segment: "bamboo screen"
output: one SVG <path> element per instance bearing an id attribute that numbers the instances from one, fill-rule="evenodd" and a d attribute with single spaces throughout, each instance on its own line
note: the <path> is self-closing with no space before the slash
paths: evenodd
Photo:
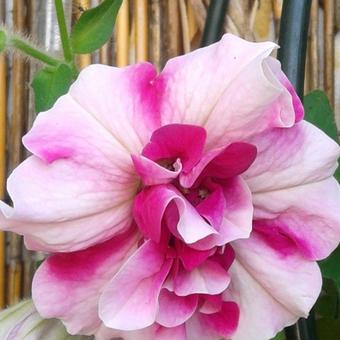
<path id="1" fill-rule="evenodd" d="M 91 63 L 100 63 L 121 66 L 145 60 L 149 60 L 160 69 L 169 58 L 188 52 L 199 47 L 207 11 L 209 0 L 124 0 L 118 16 L 114 33 L 108 43 L 102 47 L 98 53 L 80 56 L 77 61 L 80 69 Z M 41 65 L 32 62 L 15 53 L 0 56 L 0 194 L 2 199 L 8 200 L 5 191 L 5 179 L 15 166 L 27 156 L 27 152 L 22 148 L 21 138 L 30 127 L 35 116 L 34 99 L 30 84 L 32 76 Z M 313 0 L 311 14 L 306 73 L 305 92 L 318 88 L 325 90 L 335 109 L 337 122 L 340 128 L 340 0 Z M 59 34 L 54 9 L 53 0 L 0 0 L 0 21 L 13 29 L 28 35 L 41 46 L 53 53 L 58 53 L 60 49 Z M 32 274 L 45 254 L 28 251 L 24 248 L 22 240 L 18 235 L 0 233 L 0 308 L 17 302 L 23 297 L 29 296 Z M 251 40 L 259 41 L 268 40 L 277 40 L 280 19 L 282 0 L 230 0 L 223 30 Z M 98 0 L 63 0 L 69 28 L 83 10 L 98 4 Z"/>

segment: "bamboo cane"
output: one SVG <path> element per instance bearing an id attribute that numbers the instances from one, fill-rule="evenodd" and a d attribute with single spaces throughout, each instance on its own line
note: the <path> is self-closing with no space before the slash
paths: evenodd
<path id="1" fill-rule="evenodd" d="M 135 32 L 136 52 L 135 50 L 136 56 L 136 62 L 146 61 L 148 58 L 148 9 L 146 0 L 134 0 L 134 13 L 133 13 L 135 25 Z"/>
<path id="2" fill-rule="evenodd" d="M 162 27 L 163 44 L 162 49 L 164 53 L 162 57 L 163 61 L 163 64 L 165 64 L 167 60 L 181 54 L 180 41 L 180 30 L 179 9 L 177 1 L 165 1 L 162 3 L 164 16 L 164 24 Z"/>
<path id="3" fill-rule="evenodd" d="M 334 14 L 335 8 L 334 0 L 324 0 L 324 89 L 330 101 L 331 105 L 334 105 L 334 38 L 335 18 Z"/>
<path id="4" fill-rule="evenodd" d="M 161 67 L 161 7 L 160 0 L 151 0 L 150 5 L 149 25 L 150 29 L 150 39 L 149 54 L 151 62 L 156 66 L 159 71 Z"/>
<path id="5" fill-rule="evenodd" d="M 6 74 L 6 60 L 4 55 L 0 55 L 0 199 L 4 200 L 5 190 L 6 166 L 6 117 L 7 97 Z M 5 233 L 1 231 L 0 234 L 0 309 L 5 307 Z"/>
<path id="6" fill-rule="evenodd" d="M 116 66 L 121 67 L 128 65 L 129 61 L 129 0 L 123 0 L 122 4 L 117 17 L 116 26 Z"/>
<path id="7" fill-rule="evenodd" d="M 309 76 L 310 90 L 314 89 L 319 88 L 320 84 L 319 83 L 319 63 L 318 40 L 318 25 L 319 7 L 318 0 L 312 0 L 311 10 L 310 23 L 310 37 L 308 49 L 309 55 Z"/>
<path id="8" fill-rule="evenodd" d="M 7 65 L 6 58 L 4 54 L 0 54 L 0 199 L 5 199 L 6 166 L 6 123 L 7 101 L 7 86 L 6 82 L 7 72 Z M 5 289 L 6 285 L 5 276 L 6 269 L 5 250 L 6 245 L 5 240 L 5 233 L 0 230 L 0 309 L 4 308 L 6 303 L 5 298 Z M 5 22 L 5 3 L 0 5 L 0 23 Z"/>
<path id="9" fill-rule="evenodd" d="M 26 80 L 26 69 L 24 60 L 18 55 L 13 55 L 12 78 L 12 90 L 13 96 L 10 135 L 10 144 L 11 148 L 9 154 L 9 167 L 11 171 L 19 164 L 23 156 L 23 149 L 21 145 L 21 139 L 24 132 L 25 119 L 26 107 L 25 109 L 26 99 L 26 90 L 25 86 Z M 20 300 L 21 296 L 22 263 L 21 258 L 21 237 L 15 234 L 10 234 L 9 258 L 8 279 L 8 285 L 7 289 L 8 293 L 8 304 L 11 305 L 16 303 Z M 15 29 L 21 32 L 25 32 L 26 28 L 26 1 L 22 0 L 18 0 L 13 2 L 13 25 Z"/>
<path id="10" fill-rule="evenodd" d="M 179 4 L 180 15 L 181 21 L 182 38 L 183 44 L 183 49 L 184 53 L 188 53 L 190 50 L 190 42 L 189 27 L 187 11 L 187 7 L 185 1 L 186 0 L 178 0 Z"/>

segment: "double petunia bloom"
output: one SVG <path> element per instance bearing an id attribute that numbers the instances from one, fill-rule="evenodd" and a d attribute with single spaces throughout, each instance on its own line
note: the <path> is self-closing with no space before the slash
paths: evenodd
<path id="1" fill-rule="evenodd" d="M 52 253 L 35 274 L 32 293 L 36 308 L 44 318 L 60 318 L 71 334 L 95 335 L 104 340 L 119 337 L 130 340 L 217 340 L 223 338 L 237 340 L 267 340 L 285 326 L 307 316 L 321 289 L 321 275 L 316 261 L 327 257 L 338 245 L 340 238 L 340 189 L 333 176 L 339 154 L 339 146 L 317 128 L 303 120 L 303 107 L 293 88 L 281 70 L 279 62 L 269 56 L 276 46 L 272 43 L 250 43 L 231 35 L 225 35 L 220 42 L 169 61 L 159 75 L 151 64 L 143 63 L 120 69 L 94 64 L 83 71 L 68 93 L 60 98 L 52 109 L 39 115 L 32 129 L 24 138 L 25 147 L 34 154 L 14 170 L 8 181 L 8 190 L 15 208 L 1 203 L 1 228 L 23 234 L 27 248 Z"/>

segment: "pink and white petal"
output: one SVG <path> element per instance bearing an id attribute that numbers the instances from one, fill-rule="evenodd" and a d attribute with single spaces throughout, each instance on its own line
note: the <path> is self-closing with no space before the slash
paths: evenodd
<path id="1" fill-rule="evenodd" d="M 171 125 L 166 125 L 153 132 L 150 142 L 143 148 L 142 154 L 150 159 L 155 161 L 180 158 L 181 162 L 183 165 L 183 171 L 186 172 L 190 171 L 198 162 L 201 158 L 206 138 L 206 132 L 202 127 L 182 124 L 169 124 Z"/>
<path id="2" fill-rule="evenodd" d="M 222 188 L 218 187 L 199 203 L 196 207 L 197 212 L 207 220 L 215 229 L 215 230 L 219 231 L 224 215 L 226 207 L 226 200 Z"/>
<path id="3" fill-rule="evenodd" d="M 216 233 L 215 229 L 208 224 L 198 213 L 194 207 L 171 185 L 160 185 L 146 188 L 136 196 L 134 204 L 134 216 L 137 224 L 144 235 L 149 238 L 157 242 L 160 240 L 162 219 L 166 209 L 172 201 L 176 205 L 177 211 L 175 209 L 174 213 L 176 213 L 174 225 L 175 233 L 180 235 L 187 244 L 193 243 L 209 235 Z"/>
<path id="4" fill-rule="evenodd" d="M 141 340 L 154 340 L 156 330 L 160 327 L 156 325 L 155 325 L 139 330 L 128 331 L 114 330 L 105 326 L 102 324 L 101 326 L 95 334 L 95 340 L 136 340 L 136 339 Z"/>
<path id="5" fill-rule="evenodd" d="M 221 294 L 219 295 L 202 295 L 201 298 L 203 301 L 203 302 L 199 309 L 199 312 L 205 314 L 213 314 L 218 312 L 221 310 L 223 302 L 222 300 L 222 296 Z"/>
<path id="6" fill-rule="evenodd" d="M 222 305 L 221 310 L 215 313 L 209 314 L 197 313 L 188 321 L 186 325 L 188 337 L 187 335 L 188 340 L 200 339 L 205 340 L 216 340 L 222 338 L 230 338 L 234 334 L 238 324 L 239 318 L 239 309 L 236 303 L 231 301 L 223 302 Z"/>
<path id="7" fill-rule="evenodd" d="M 72 253 L 58 254 L 52 255 L 45 260 L 38 269 L 34 277 L 32 287 L 32 294 L 34 303 L 40 315 L 45 318 L 56 318 L 61 319 L 70 334 L 79 334 L 90 335 L 94 333 L 102 323 L 98 316 L 98 300 L 105 287 L 124 262 L 137 247 L 140 236 L 133 227 L 130 230 L 105 242 L 84 250 Z"/>
<path id="8" fill-rule="evenodd" d="M 208 249 L 214 246 L 222 246 L 236 239 L 245 238 L 249 237 L 252 227 L 253 210 L 252 195 L 245 181 L 240 176 L 224 181 L 223 186 L 222 184 L 226 203 L 222 222 L 216 235 L 211 235 L 193 244 L 192 247 L 198 250 Z"/>
<path id="9" fill-rule="evenodd" d="M 269 339 L 274 337 L 276 333 L 284 327 L 294 323 L 299 317 L 307 317 L 321 290 L 322 279 L 317 263 L 305 259 L 297 252 L 289 254 L 282 253 L 280 248 L 276 249 L 274 245 L 270 246 L 263 238 L 254 231 L 249 239 L 232 242 L 236 255 L 236 259 L 230 269 L 231 279 L 231 284 L 224 293 L 224 299 L 236 301 L 240 309 L 240 322 L 233 339 L 237 340 L 250 339 L 248 340 Z"/>
<path id="10" fill-rule="evenodd" d="M 208 176 L 220 179 L 227 179 L 239 175 L 248 169 L 254 161 L 257 153 L 255 146 L 248 143 L 235 142 L 224 148 L 212 150 L 204 154 L 199 163 L 188 173 L 181 173 L 180 178 L 180 182 L 183 187 L 188 188 L 192 187 L 196 181 L 196 184 Z"/>
<path id="11" fill-rule="evenodd" d="M 162 247 L 152 241 L 146 241 L 130 258 L 108 284 L 100 298 L 99 303 L 99 316 L 106 326 L 110 328 L 129 331 L 141 329 L 150 326 L 155 322 L 158 311 L 158 300 L 162 285 L 168 274 L 172 263 L 172 259 L 166 259 Z"/>
<path id="12" fill-rule="evenodd" d="M 248 141 L 256 146 L 258 152 L 256 160 L 248 170 L 243 175 L 253 193 L 280 189 L 323 180 L 332 175 L 337 167 L 337 160 L 340 154 L 340 146 L 319 129 L 306 121 L 302 121 L 289 129 L 274 129 L 254 137 Z"/>
<path id="13" fill-rule="evenodd" d="M 124 179 L 116 180 L 89 168 L 79 166 L 66 160 L 60 160 L 48 165 L 35 156 L 31 156 L 15 169 L 8 181 L 8 191 L 14 202 L 14 208 L 0 202 L 0 219 L 1 229 L 13 231 L 25 235 L 25 242 L 30 249 L 46 251 L 57 251 L 68 252 L 83 249 L 95 244 L 106 240 L 130 226 L 131 222 L 132 199 L 133 191 L 124 184 Z"/>
<path id="14" fill-rule="evenodd" d="M 276 59 L 272 57 L 268 57 L 267 62 L 271 69 L 273 73 L 277 78 L 283 86 L 285 86 L 291 95 L 296 116 L 295 118 L 295 122 L 298 122 L 302 120 L 304 116 L 304 110 L 303 105 L 299 97 L 298 96 L 294 87 L 289 80 L 286 75 L 282 71 L 280 62 Z"/>
<path id="15" fill-rule="evenodd" d="M 159 308 L 156 320 L 157 323 L 165 327 L 175 327 L 180 325 L 184 323 L 192 316 L 196 309 L 198 302 L 198 295 L 178 296 L 174 293 L 166 289 L 163 289 L 160 294 L 159 299 Z"/>
<path id="16" fill-rule="evenodd" d="M 153 340 L 187 340 L 185 325 L 180 325 L 180 326 L 168 328 L 164 327 L 159 327 L 156 332 L 155 336 Z M 148 339 L 149 340 L 152 338 Z"/>
<path id="17" fill-rule="evenodd" d="M 275 76 L 267 62 L 267 58 L 277 45 L 269 42 L 261 43 L 251 43 L 227 33 L 219 42 L 185 55 L 170 60 L 158 78 L 165 87 L 165 91 L 161 107 L 162 117 L 162 124 L 181 123 L 198 125 L 204 127 L 207 132 L 207 150 L 224 146 L 234 141 L 238 141 L 272 127 L 289 127 L 293 125 L 295 120 L 295 112 L 290 93 Z"/>
<path id="18" fill-rule="evenodd" d="M 340 240 L 340 211 L 339 207 L 340 199 L 340 186 L 334 178 L 330 178 L 325 180 L 318 182 L 275 191 L 259 193 L 253 195 L 254 211 L 254 219 L 259 221 L 262 226 L 278 227 L 280 231 L 286 235 L 294 241 L 302 254 L 307 258 L 313 260 L 319 260 L 328 256 L 337 246 Z"/>
<path id="19" fill-rule="evenodd" d="M 139 176 L 142 180 L 143 184 L 147 186 L 170 183 L 173 180 L 179 175 L 182 170 L 182 165 L 180 160 L 178 158 L 173 165 L 174 171 L 168 169 L 151 160 L 150 159 L 140 155 L 131 155 L 134 165 L 135 169 Z"/>
<path id="20" fill-rule="evenodd" d="M 65 95 L 59 99 L 52 109 L 39 115 L 32 129 L 24 138 L 24 143 L 28 149 L 36 155 L 29 158 L 14 170 L 8 181 L 8 190 L 14 205 L 14 210 L 1 211 L 10 221 L 4 221 L 3 228 L 11 228 L 11 219 L 15 221 L 17 232 L 30 235 L 34 238 L 40 238 L 43 250 L 53 251 L 60 250 L 58 247 L 71 251 L 82 249 L 107 239 L 117 233 L 122 228 L 124 224 L 129 225 L 131 221 L 129 214 L 122 215 L 120 210 L 132 210 L 132 199 L 137 189 L 139 181 L 134 171 L 130 156 L 127 152 L 113 137 L 108 131 L 74 101 L 70 95 Z M 101 227 L 84 230 L 83 226 L 76 232 L 78 220 L 92 219 L 110 209 L 116 209 L 116 222 L 108 224 L 97 223 Z M 53 247 L 55 240 L 50 238 L 48 230 L 43 237 L 40 231 L 43 224 L 54 224 L 54 228 L 61 235 L 69 235 L 71 239 L 62 241 L 62 237 L 58 237 L 59 246 Z M 26 228 L 29 223 L 41 224 L 35 228 Z M 66 224 L 75 222 L 70 230 L 65 231 Z M 71 235 L 75 232 L 79 233 L 77 240 Z"/>
<path id="21" fill-rule="evenodd" d="M 227 270 L 222 267 L 218 262 L 208 259 L 202 264 L 194 269 L 190 271 L 185 270 L 181 265 L 178 270 L 175 274 L 173 278 L 173 289 L 175 294 L 179 296 L 187 296 L 193 294 L 211 294 L 209 295 L 219 294 L 225 290 L 228 287 L 230 280 Z"/>
<path id="22" fill-rule="evenodd" d="M 152 131 L 160 127 L 160 102 L 164 85 L 160 82 L 154 83 L 157 73 L 154 66 L 148 63 L 142 63 L 122 68 L 118 68 L 104 65 L 92 65 L 83 70 L 76 81 L 71 87 L 69 93 L 94 119 L 100 122 L 117 141 L 127 150 L 129 154 L 136 154 L 140 153 L 143 146 L 149 141 Z"/>
<path id="23" fill-rule="evenodd" d="M 177 257 L 180 259 L 183 266 L 186 270 L 191 271 L 191 270 L 205 262 L 206 259 L 213 255 L 216 250 L 216 248 L 201 251 L 199 250 L 194 249 L 181 241 L 177 240 L 175 240 L 175 245 Z"/>

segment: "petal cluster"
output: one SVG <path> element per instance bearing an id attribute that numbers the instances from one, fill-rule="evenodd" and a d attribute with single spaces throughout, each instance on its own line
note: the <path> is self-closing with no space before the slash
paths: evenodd
<path id="1" fill-rule="evenodd" d="M 119 338 L 130 340 L 220 340 L 267 340 L 300 317 L 306 317 L 320 292 L 321 276 L 316 261 L 327 257 L 338 245 L 340 238 L 340 188 L 333 177 L 340 147 L 317 128 L 303 120 L 303 107 L 293 88 L 281 70 L 279 62 L 269 56 L 276 46 L 271 43 L 250 43 L 231 35 L 225 35 L 220 42 L 169 61 L 159 75 L 148 62 L 119 69 L 101 65 L 93 65 L 82 71 L 68 93 L 60 98 L 52 109 L 39 115 L 23 142 L 32 155 L 13 172 L 8 181 L 8 190 L 13 202 L 13 207 L 0 203 L 0 228 L 23 234 L 28 249 L 45 251 L 51 253 L 35 274 L 32 293 L 36 308 L 43 317 L 61 319 L 70 334 L 93 335 L 100 340 Z"/>

